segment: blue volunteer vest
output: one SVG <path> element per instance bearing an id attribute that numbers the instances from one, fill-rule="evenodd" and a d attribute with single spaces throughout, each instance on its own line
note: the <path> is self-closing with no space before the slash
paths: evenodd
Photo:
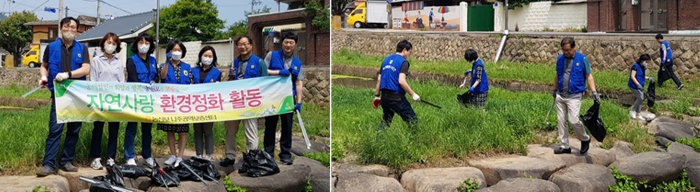
<path id="1" fill-rule="evenodd" d="M 636 63 L 632 66 L 637 66 L 635 79 L 638 81 L 642 88 L 644 87 L 645 83 L 645 68 L 640 65 L 641 64 Z M 638 89 L 638 87 L 632 80 L 631 73 L 632 68 L 630 68 L 630 74 L 628 82 L 628 87 L 635 89 Z"/>
<path id="2" fill-rule="evenodd" d="M 218 82 L 218 79 L 217 79 L 221 73 L 221 71 L 214 67 L 212 67 L 208 74 L 205 78 L 204 83 L 209 83 Z M 193 67 L 191 71 L 193 78 L 193 84 L 200 84 L 200 67 Z"/>
<path id="3" fill-rule="evenodd" d="M 478 66 L 482 66 L 482 71 L 478 71 L 481 75 L 481 81 L 477 87 L 475 87 L 474 92 L 472 92 L 478 94 L 487 92 L 489 89 L 488 80 L 487 75 L 485 71 L 485 67 L 480 59 L 476 61 L 474 66 L 473 67 L 471 77 L 471 85 L 473 85 L 476 81 L 476 75 L 477 71 L 474 70 L 476 70 Z"/>
<path id="4" fill-rule="evenodd" d="M 48 84 L 47 88 L 51 91 L 55 90 L 53 82 L 57 74 L 62 72 L 61 69 L 62 44 L 62 39 L 58 38 L 55 42 L 50 43 L 48 46 L 49 55 L 49 59 L 48 72 L 49 72 L 48 79 Z M 83 61 L 82 52 L 83 54 L 84 49 L 83 45 L 76 41 L 73 41 L 72 62 L 71 61 L 72 70 L 76 70 L 82 67 Z M 86 77 L 76 78 L 79 80 L 86 80 Z"/>
<path id="5" fill-rule="evenodd" d="M 398 94 L 404 94 L 407 92 L 400 87 L 399 82 L 399 75 L 402 64 L 406 59 L 402 56 L 398 54 L 394 54 L 387 57 L 382 63 L 381 72 L 380 89 L 386 89 L 394 91 Z"/>
<path id="6" fill-rule="evenodd" d="M 659 50 L 660 50 L 660 58 L 664 58 L 666 59 L 662 59 L 662 63 L 665 63 L 667 61 L 671 61 L 673 58 L 670 44 L 666 41 L 663 41 L 662 44 L 664 44 L 666 48 L 667 54 L 668 55 L 663 56 L 664 51 L 661 47 Z"/>
<path id="7" fill-rule="evenodd" d="M 275 51 L 271 52 L 271 63 L 269 69 L 274 70 L 288 70 L 288 69 L 284 67 L 284 58 L 283 60 L 284 55 L 283 50 L 278 50 L 280 51 Z M 300 60 L 294 56 L 292 56 L 292 62 L 291 66 L 292 70 L 291 76 L 292 74 L 293 95 L 296 96 L 296 81 L 300 72 L 302 64 Z M 246 74 L 247 72 L 249 70 L 246 70 Z"/>
<path id="8" fill-rule="evenodd" d="M 167 76 L 164 83 L 179 84 L 190 84 L 189 74 L 190 72 L 190 65 L 182 61 L 181 62 L 180 72 L 179 70 L 180 76 L 179 81 L 176 81 L 175 73 L 174 72 L 174 68 L 170 62 L 165 63 L 169 65 L 168 69 Z"/>
<path id="9" fill-rule="evenodd" d="M 132 60 L 135 66 L 138 79 L 138 82 L 145 83 L 150 83 L 155 77 L 157 73 L 156 62 L 155 58 L 151 56 L 148 56 L 150 71 L 149 73 L 149 70 L 144 64 L 142 60 L 139 56 L 140 55 L 136 54 L 130 57 Z M 132 82 L 131 80 L 127 79 L 127 82 Z"/>
<path id="10" fill-rule="evenodd" d="M 580 93 L 585 91 L 586 85 L 586 81 L 584 71 L 584 65 L 585 55 L 584 55 L 576 51 L 574 58 L 569 78 L 569 93 Z M 558 58 L 556 67 L 557 73 L 557 87 L 558 91 L 563 92 L 563 76 L 565 71 L 567 67 L 564 61 L 564 56 L 562 53 Z"/>
<path id="11" fill-rule="evenodd" d="M 245 66 L 246 68 L 243 80 L 244 79 L 252 78 L 256 77 L 260 77 L 259 69 L 254 68 L 259 65 L 260 58 L 254 55 L 251 55 L 248 61 L 248 66 Z M 239 59 L 235 59 L 234 61 L 234 65 L 233 66 L 235 70 L 235 74 L 233 74 L 234 78 L 234 80 L 238 80 Z"/>

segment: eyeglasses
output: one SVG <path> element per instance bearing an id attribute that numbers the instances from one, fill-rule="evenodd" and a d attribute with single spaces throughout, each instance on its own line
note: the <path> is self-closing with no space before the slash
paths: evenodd
<path id="1" fill-rule="evenodd" d="M 241 44 L 236 45 L 239 47 L 246 47 L 252 44 L 247 43 L 243 43 Z"/>

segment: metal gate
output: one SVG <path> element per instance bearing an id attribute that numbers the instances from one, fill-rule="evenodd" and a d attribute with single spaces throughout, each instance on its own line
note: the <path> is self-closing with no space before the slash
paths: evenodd
<path id="1" fill-rule="evenodd" d="M 296 50 L 295 48 L 294 55 L 303 63 L 305 63 L 306 49 L 306 45 L 307 33 L 302 31 L 300 31 L 296 33 L 298 37 L 298 41 L 296 45 Z"/>
<path id="2" fill-rule="evenodd" d="M 667 17 L 666 0 L 641 0 L 640 4 L 641 10 L 641 30 L 651 30 L 655 31 L 666 30 L 667 27 L 667 23 L 666 19 Z"/>
<path id="3" fill-rule="evenodd" d="M 618 30 L 621 31 L 625 31 L 626 29 L 626 17 L 627 9 L 626 11 L 627 0 L 619 0 L 619 19 L 620 25 L 618 25 Z"/>
<path id="4" fill-rule="evenodd" d="M 494 10 L 492 5 L 476 5 L 467 7 L 467 31 L 494 31 Z"/>

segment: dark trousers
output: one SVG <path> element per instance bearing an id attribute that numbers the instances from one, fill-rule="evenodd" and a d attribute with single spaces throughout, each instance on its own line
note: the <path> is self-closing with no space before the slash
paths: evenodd
<path id="1" fill-rule="evenodd" d="M 416 131 L 417 116 L 411 106 L 407 99 L 403 95 L 399 101 L 392 101 L 385 99 L 381 99 L 381 104 L 383 111 L 383 118 L 382 122 L 379 127 L 379 131 L 380 130 L 384 129 L 390 126 L 393 120 L 394 115 L 397 114 L 407 123 L 412 131 Z"/>
<path id="2" fill-rule="evenodd" d="M 670 78 L 675 82 L 676 86 L 680 86 L 682 84 L 673 70 L 673 61 L 668 61 L 670 62 L 662 63 L 662 64 L 666 69 L 668 71 L 662 71 L 662 69 L 660 67 L 658 74 L 659 79 L 658 82 L 658 86 L 660 87 L 663 85 L 664 81 L 669 80 L 667 79 Z M 664 76 L 668 77 L 668 78 L 662 78 L 662 76 Z M 662 73 L 666 73 L 667 74 L 662 74 Z"/>
<path id="3" fill-rule="evenodd" d="M 125 156 L 125 160 L 134 159 L 136 155 L 135 152 L 135 141 L 136 133 L 138 126 L 139 122 L 128 122 L 126 126 L 124 144 Z M 140 123 L 141 127 L 142 139 L 141 137 L 142 145 L 141 143 L 142 151 L 141 155 L 145 159 L 151 158 L 152 127 L 153 123 Z"/>
<path id="4" fill-rule="evenodd" d="M 59 152 L 59 147 L 64 127 L 64 123 L 57 123 L 56 114 L 55 96 L 54 96 L 53 91 L 51 96 L 52 102 L 50 114 L 49 129 L 49 133 L 46 142 L 44 158 L 42 164 L 42 165 L 55 169 L 56 167 L 56 157 Z M 82 122 L 75 122 L 71 123 L 65 123 L 67 127 L 67 131 L 63 149 L 63 153 L 60 161 L 60 165 L 64 165 L 70 162 L 74 159 L 75 153 L 76 144 L 79 139 L 79 134 Z"/>
<path id="5" fill-rule="evenodd" d="M 292 144 L 292 133 L 293 113 L 281 114 L 283 115 L 271 116 L 265 117 L 265 124 L 264 147 L 265 151 L 274 157 L 275 140 L 276 130 L 277 124 L 279 119 L 281 119 L 281 136 L 280 143 L 281 151 L 279 155 L 280 159 L 291 159 L 291 154 L 290 152 Z"/>
<path id="6" fill-rule="evenodd" d="M 97 158 L 101 157 L 101 145 L 103 133 L 105 122 L 100 121 L 96 121 L 94 124 L 94 128 L 92 132 L 92 136 L 90 154 L 90 158 Z M 107 157 L 110 158 L 115 159 L 116 156 L 117 140 L 119 133 L 119 122 L 108 122 L 108 131 L 109 133 L 108 138 L 108 142 Z"/>

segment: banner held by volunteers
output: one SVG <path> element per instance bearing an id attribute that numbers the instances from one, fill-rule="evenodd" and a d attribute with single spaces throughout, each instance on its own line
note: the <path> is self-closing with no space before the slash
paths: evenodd
<path id="1" fill-rule="evenodd" d="M 293 112 L 294 104 L 293 102 L 291 76 L 273 76 L 247 79 L 234 81 L 193 85 L 167 84 L 123 83 L 96 82 L 75 80 L 65 80 L 61 82 L 55 82 L 55 92 L 56 112 L 58 123 L 77 122 L 109 121 L 162 123 L 166 124 L 212 122 L 256 118 Z"/>

